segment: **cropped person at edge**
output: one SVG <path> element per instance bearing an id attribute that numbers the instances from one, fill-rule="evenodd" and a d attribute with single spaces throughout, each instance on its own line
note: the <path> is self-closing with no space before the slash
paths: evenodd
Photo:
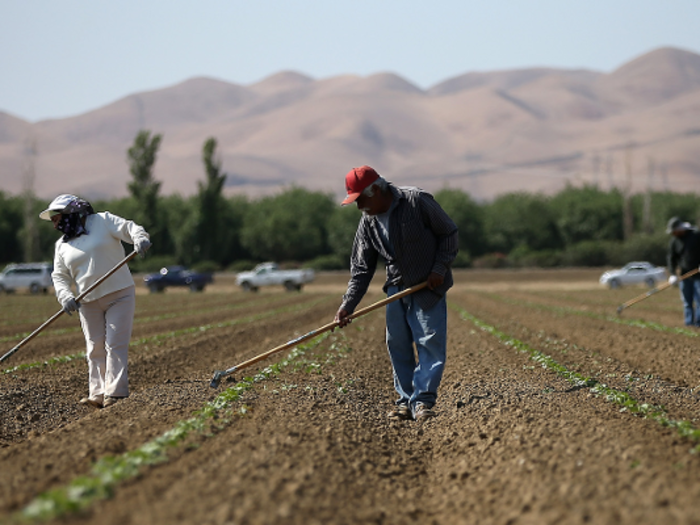
<path id="1" fill-rule="evenodd" d="M 75 283 L 78 296 L 125 258 L 122 241 L 132 244 L 142 258 L 151 245 L 149 234 L 139 225 L 108 212 L 96 213 L 90 203 L 74 195 L 62 194 L 55 198 L 40 215 L 41 219 L 52 221 L 55 229 L 64 234 L 55 244 L 54 265 L 52 277 L 57 298 L 66 313 L 78 311 L 86 342 L 89 380 L 89 395 L 79 403 L 99 408 L 108 407 L 129 395 L 128 374 L 128 348 L 132 330 L 135 305 L 135 285 L 127 265 L 122 266 L 106 280 L 77 303 L 70 286 Z"/>
<path id="2" fill-rule="evenodd" d="M 700 233 L 688 223 L 677 217 L 672 217 L 668 223 L 666 233 L 672 235 L 668 248 L 667 259 L 668 270 L 670 275 L 668 282 L 675 285 L 678 281 L 677 271 L 679 267 L 681 276 L 700 267 Z M 679 282 L 681 299 L 684 307 L 684 322 L 686 326 L 693 326 L 700 327 L 700 272 L 688 277 Z"/>
<path id="3" fill-rule="evenodd" d="M 335 319 L 342 328 L 352 320 L 346 319 L 354 310 L 365 294 L 373 277 L 379 256 L 386 261 L 386 281 L 383 288 L 389 297 L 424 281 L 428 281 L 428 287 L 386 305 L 386 342 L 393 370 L 394 387 L 399 396 L 388 416 L 395 419 L 423 421 L 436 415 L 433 411 L 446 360 L 447 314 L 445 294 L 453 284 L 451 265 L 458 252 L 458 228 L 429 193 L 414 187 L 398 187 L 387 181 L 368 165 L 351 169 L 346 176 L 347 196 L 341 205 L 355 203 L 363 213 L 356 232 L 351 259 L 351 278 Z M 414 344 L 418 358 L 416 362 Z"/>

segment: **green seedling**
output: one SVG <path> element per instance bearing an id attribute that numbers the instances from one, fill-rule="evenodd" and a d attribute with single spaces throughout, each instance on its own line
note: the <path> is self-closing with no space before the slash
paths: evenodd
<path id="1" fill-rule="evenodd" d="M 234 326 L 260 320 L 291 311 L 295 311 L 307 307 L 313 306 L 329 298 L 325 298 L 320 300 L 315 300 L 309 303 L 298 304 L 290 307 L 286 307 L 266 312 L 265 313 L 224 322 L 200 326 L 186 328 L 179 330 L 167 332 L 135 340 L 130 343 L 130 347 L 144 346 L 145 349 L 149 349 L 147 345 L 160 346 L 166 341 L 172 339 L 180 337 L 184 335 L 202 333 L 214 329 Z M 55 357 L 46 361 L 20 365 L 1 371 L 5 374 L 51 365 L 66 363 L 85 357 L 85 352 L 75 354 Z"/>
<path id="2" fill-rule="evenodd" d="M 212 401 L 208 402 L 189 419 L 177 423 L 174 427 L 135 450 L 127 452 L 119 456 L 105 456 L 95 463 L 90 474 L 78 477 L 66 485 L 40 494 L 21 511 L 10 518 L 14 522 L 36 522 L 53 520 L 84 511 L 96 501 L 111 497 L 119 484 L 124 481 L 138 476 L 145 467 L 161 464 L 168 461 L 168 451 L 176 447 L 193 448 L 200 446 L 192 440 L 198 436 L 202 439 L 215 436 L 211 429 L 221 429 L 232 421 L 232 405 L 241 401 L 242 394 L 253 388 L 255 384 L 275 376 L 298 360 L 303 358 L 306 352 L 318 346 L 329 334 L 324 334 L 301 346 L 294 348 L 283 361 L 267 367 L 254 376 L 245 379 L 222 392 Z M 243 417 L 249 409 L 243 404 L 236 413 Z M 287 385 L 289 389 L 298 385 Z"/>
<path id="3" fill-rule="evenodd" d="M 540 364 L 546 369 L 553 371 L 576 387 L 589 388 L 592 393 L 620 406 L 620 412 L 627 412 L 644 418 L 653 420 L 664 427 L 674 428 L 679 435 L 694 442 L 700 442 L 700 429 L 696 429 L 690 421 L 682 420 L 673 420 L 669 418 L 664 407 L 639 402 L 628 393 L 617 390 L 589 377 L 585 377 L 575 372 L 568 370 L 565 366 L 558 363 L 550 356 L 543 353 L 514 338 L 479 319 L 463 309 L 457 308 L 462 318 L 470 321 L 482 330 L 494 336 L 505 345 L 530 355 L 530 359 Z M 689 451 L 694 454 L 700 452 L 700 445 L 696 445 Z"/>
<path id="4" fill-rule="evenodd" d="M 542 310 L 551 311 L 563 316 L 576 315 L 640 328 L 646 328 L 658 331 L 693 337 L 698 337 L 700 333 L 690 329 L 675 327 L 671 327 L 658 323 L 636 319 L 626 319 L 618 317 L 598 314 L 586 310 L 582 310 L 569 307 L 564 307 L 545 305 L 528 301 L 521 301 L 505 298 L 497 294 L 484 294 L 492 299 L 509 304 Z"/>

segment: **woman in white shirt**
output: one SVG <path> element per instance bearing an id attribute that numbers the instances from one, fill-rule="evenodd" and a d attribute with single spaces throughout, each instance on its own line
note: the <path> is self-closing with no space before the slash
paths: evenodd
<path id="1" fill-rule="evenodd" d="M 66 313 L 78 311 L 86 341 L 89 376 L 89 396 L 79 401 L 84 404 L 99 408 L 108 407 L 129 395 L 128 376 L 128 347 L 131 336 L 135 305 L 135 285 L 127 265 L 123 265 L 111 276 L 77 303 L 70 285 L 75 285 L 77 296 L 124 259 L 125 255 L 121 241 L 132 244 L 142 257 L 151 245 L 149 235 L 140 225 L 107 212 L 96 213 L 88 202 L 74 195 L 62 194 L 55 198 L 40 215 L 42 219 L 52 221 L 55 228 L 64 234 L 55 244 L 54 267 L 52 277 L 57 298 Z"/>

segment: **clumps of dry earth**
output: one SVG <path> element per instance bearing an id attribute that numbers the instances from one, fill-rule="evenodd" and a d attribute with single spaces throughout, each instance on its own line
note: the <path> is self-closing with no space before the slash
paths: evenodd
<path id="1" fill-rule="evenodd" d="M 130 357 L 132 396 L 108 409 L 94 410 L 76 404 L 87 388 L 81 336 L 76 319 L 63 319 L 6 363 L 0 376 L 0 515 L 5 523 L 42 518 L 67 523 L 134 524 L 209 523 L 213 524 L 414 523 L 695 523 L 700 509 L 696 426 L 698 415 L 698 334 L 682 327 L 678 294 L 660 294 L 617 317 L 616 307 L 643 289 L 604 290 L 594 286 L 597 272 L 461 272 L 449 297 L 449 354 L 435 419 L 423 423 L 391 421 L 385 416 L 394 399 L 381 312 L 370 314 L 342 331 L 327 334 L 223 381 L 218 390 L 209 388 L 212 371 L 229 367 L 331 321 L 347 276 L 328 277 L 297 295 L 272 290 L 250 295 L 214 286 L 203 294 L 138 295 L 136 327 Z M 8 348 L 52 313 L 56 303 L 50 298 L 20 296 L 0 298 L 0 335 Z M 365 303 L 382 298 L 375 287 Z M 50 363 L 58 356 L 73 356 L 68 362 Z"/>

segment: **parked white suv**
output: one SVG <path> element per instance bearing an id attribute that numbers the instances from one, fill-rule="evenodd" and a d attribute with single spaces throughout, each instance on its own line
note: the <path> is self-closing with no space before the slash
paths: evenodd
<path id="1" fill-rule="evenodd" d="M 314 280 L 315 276 L 314 270 L 310 269 L 284 270 L 280 270 L 275 262 L 259 263 L 252 271 L 237 273 L 236 283 L 246 291 L 257 291 L 260 286 L 277 285 L 283 285 L 288 291 L 301 290 L 303 285 Z"/>
<path id="2" fill-rule="evenodd" d="M 47 293 L 49 287 L 53 286 L 51 275 L 53 268 L 52 263 L 27 263 L 23 264 L 8 264 L 0 274 L 0 292 L 11 293 L 19 289 L 28 289 L 31 294 Z"/>

